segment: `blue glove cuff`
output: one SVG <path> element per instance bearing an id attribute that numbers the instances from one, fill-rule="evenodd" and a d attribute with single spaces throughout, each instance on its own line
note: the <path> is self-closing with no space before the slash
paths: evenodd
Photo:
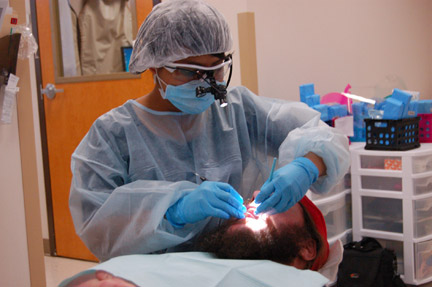
<path id="1" fill-rule="evenodd" d="M 308 173 L 310 181 L 310 184 L 312 184 L 318 179 L 319 175 L 319 171 L 315 164 L 309 159 L 305 157 L 299 157 L 295 159 L 294 159 L 292 163 L 300 166 L 305 169 L 306 172 Z"/>
<path id="2" fill-rule="evenodd" d="M 180 215 L 176 211 L 181 200 L 182 201 L 184 199 L 181 199 L 178 201 L 168 209 L 165 215 L 165 216 L 168 221 L 172 225 L 176 228 L 183 228 L 185 224 Z"/>

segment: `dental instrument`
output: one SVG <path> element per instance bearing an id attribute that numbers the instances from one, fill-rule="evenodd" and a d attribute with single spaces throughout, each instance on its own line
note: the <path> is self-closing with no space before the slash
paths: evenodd
<path id="1" fill-rule="evenodd" d="M 277 159 L 278 158 L 274 157 L 271 170 L 270 173 L 268 181 L 270 182 L 273 178 L 273 175 L 277 160 Z"/>

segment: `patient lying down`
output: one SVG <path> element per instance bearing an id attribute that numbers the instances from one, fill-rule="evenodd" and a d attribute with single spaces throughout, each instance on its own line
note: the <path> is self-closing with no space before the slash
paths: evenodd
<path id="1" fill-rule="evenodd" d="M 302 269 L 318 270 L 326 261 L 328 254 L 328 247 L 325 223 L 321 213 L 309 199 L 305 198 L 285 212 L 268 216 L 257 216 L 253 214 L 256 208 L 253 204 L 247 204 L 246 219 L 231 219 L 215 231 L 205 234 L 198 242 L 198 250 L 214 253 L 218 258 L 233 259 L 265 259 Z"/>
<path id="2" fill-rule="evenodd" d="M 166 265 L 169 261 L 177 270 L 183 261 L 187 266 L 185 270 L 178 270 L 177 280 L 181 280 L 181 276 L 192 274 L 193 280 L 197 280 L 197 276 L 210 276 L 203 268 L 211 265 L 211 277 L 216 280 L 219 264 L 212 266 L 214 260 L 229 259 L 222 262 L 232 268 L 242 268 L 242 276 L 246 276 L 244 266 L 250 269 L 251 264 L 258 262 L 265 264 L 272 264 L 271 270 L 277 272 L 278 268 L 288 268 L 284 265 L 296 267 L 289 269 L 293 272 L 300 272 L 304 269 L 317 270 L 323 266 L 327 259 L 329 250 L 324 219 L 320 211 L 306 196 L 301 201 L 285 212 L 268 216 L 256 216 L 253 212 L 256 207 L 252 204 L 247 204 L 246 219 L 235 219 L 229 220 L 219 228 L 202 236 L 198 241 L 197 250 L 206 252 L 202 254 L 195 254 L 195 252 L 157 255 L 131 255 L 133 260 L 145 260 L 152 256 L 151 265 L 157 267 L 160 271 L 174 268 Z M 142 286 L 136 281 L 122 275 L 124 280 L 105 271 L 99 270 L 94 273 L 81 276 L 62 286 Z M 307 275 L 308 280 L 317 279 L 320 283 L 316 286 L 322 286 L 327 281 L 319 274 L 314 272 Z M 290 274 L 284 270 L 272 276 L 266 271 L 266 277 L 277 277 L 282 280 L 281 273 Z M 161 260 L 162 265 L 158 265 L 156 259 L 161 256 L 171 256 L 169 260 Z M 279 286 L 274 282 L 275 278 L 268 278 L 270 286 Z M 207 284 L 201 286 L 209 285 L 209 278 L 203 278 Z M 221 273 L 222 278 L 227 275 L 226 270 Z M 260 280 L 266 280 L 263 276 L 259 276 Z M 190 264 L 200 263 L 198 267 Z M 160 277 L 167 276 L 161 272 Z M 138 264 L 129 264 L 133 267 Z M 253 263 L 247 262 L 254 259 Z M 124 279 L 130 279 L 133 283 Z M 192 273 L 196 271 L 199 275 Z M 158 286 L 154 284 L 150 286 Z"/>

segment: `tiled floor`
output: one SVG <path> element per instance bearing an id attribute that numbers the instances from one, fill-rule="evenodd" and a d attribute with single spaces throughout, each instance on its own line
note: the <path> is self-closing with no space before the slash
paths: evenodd
<path id="1" fill-rule="evenodd" d="M 61 257 L 57 257 L 45 256 L 45 260 L 46 278 L 47 283 L 46 287 L 57 287 L 63 280 L 72 276 L 82 271 L 92 267 L 98 263 L 79 260 L 74 260 Z"/>

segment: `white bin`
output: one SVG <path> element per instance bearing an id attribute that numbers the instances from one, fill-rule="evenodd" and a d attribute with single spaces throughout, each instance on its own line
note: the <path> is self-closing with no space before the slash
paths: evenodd
<path id="1" fill-rule="evenodd" d="M 361 183 L 361 189 L 390 191 L 399 192 L 403 191 L 402 190 L 402 178 L 400 177 L 394 177 L 378 176 L 362 175 L 360 179 Z"/>
<path id="2" fill-rule="evenodd" d="M 432 234 L 432 197 L 428 197 L 430 198 L 418 199 L 413 202 L 413 210 L 414 214 L 413 218 L 414 222 L 414 237 L 417 238 L 425 236 Z"/>
<path id="3" fill-rule="evenodd" d="M 327 229 L 327 238 L 331 238 L 340 234 L 351 228 L 352 225 L 351 220 L 351 197 L 350 193 L 346 192 L 332 197 L 327 198 L 323 200 L 313 202 L 319 208 L 323 215 L 326 223 Z"/>
<path id="4" fill-rule="evenodd" d="M 432 195 L 432 176 L 423 176 L 425 177 L 414 178 L 413 181 L 413 191 L 414 195 L 417 195 L 431 193 Z"/>
<path id="5" fill-rule="evenodd" d="M 399 233 L 403 232 L 402 199 L 386 198 L 379 197 L 361 196 L 362 214 L 362 220 L 363 228 L 366 229 L 392 232 Z"/>
<path id="6" fill-rule="evenodd" d="M 432 240 L 431 240 L 415 244 L 415 259 L 416 265 L 415 272 L 415 276 L 417 280 L 426 279 L 424 278 L 432 277 Z"/>
<path id="7" fill-rule="evenodd" d="M 371 169 L 390 170 L 395 169 L 395 168 L 388 164 L 390 163 L 399 162 L 400 163 L 400 168 L 395 170 L 400 170 L 402 169 L 402 158 L 400 157 L 388 156 L 377 156 L 365 155 L 361 155 L 360 158 L 360 167 L 363 169 Z"/>
<path id="8" fill-rule="evenodd" d="M 328 238 L 328 242 L 330 246 L 334 244 L 338 239 L 341 240 L 342 244 L 344 245 L 350 242 L 352 242 L 353 238 L 352 237 L 352 229 L 347 229 L 349 230 L 346 230 L 342 233 L 330 238 Z"/>
<path id="9" fill-rule="evenodd" d="M 350 192 L 351 184 L 351 176 L 348 172 L 341 181 L 332 188 L 332 189 L 325 193 L 321 194 L 316 193 L 312 192 L 310 194 L 310 199 L 313 201 L 320 200 L 322 199 L 331 197 L 344 192 Z"/>
<path id="10" fill-rule="evenodd" d="M 413 173 L 420 173 L 425 172 L 432 171 L 432 155 L 427 155 L 429 156 L 416 156 L 412 158 L 412 163 Z"/>

